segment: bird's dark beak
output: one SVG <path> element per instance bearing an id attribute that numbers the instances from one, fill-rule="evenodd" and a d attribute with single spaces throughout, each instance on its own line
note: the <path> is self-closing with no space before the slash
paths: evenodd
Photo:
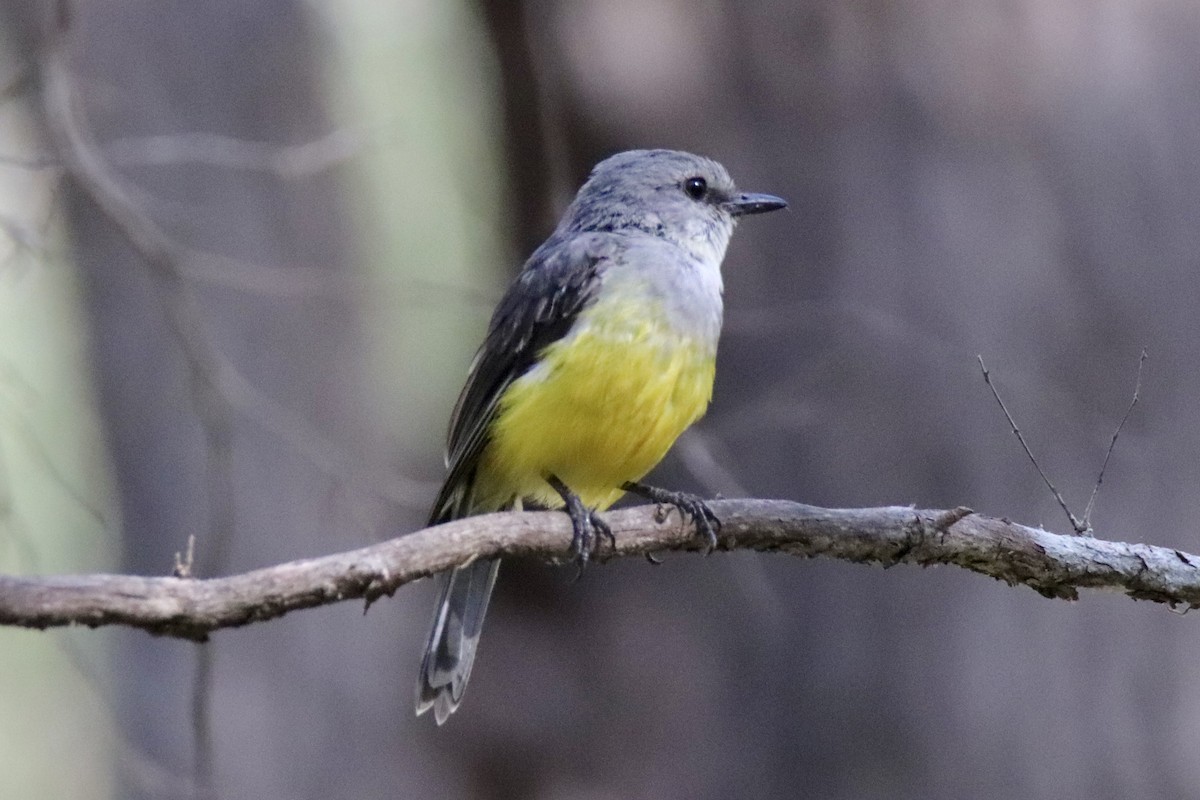
<path id="1" fill-rule="evenodd" d="M 737 217 L 745 215 L 758 214 L 786 208 L 788 204 L 785 200 L 768 194 L 754 193 L 744 193 L 735 196 L 723 204 L 725 208 L 732 216 Z"/>

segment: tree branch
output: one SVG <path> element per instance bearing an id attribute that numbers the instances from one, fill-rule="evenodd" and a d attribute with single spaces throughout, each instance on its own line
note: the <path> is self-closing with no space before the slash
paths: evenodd
<path id="1" fill-rule="evenodd" d="M 203 640 L 213 631 L 273 619 L 291 611 L 353 599 L 375 600 L 406 584 L 479 557 L 522 556 L 556 560 L 567 559 L 572 530 L 566 516 L 556 512 L 510 512 L 467 518 L 353 551 L 278 565 L 234 576 L 202 580 L 114 575 L 28 577 L 0 576 L 0 624 L 40 629 L 68 625 L 123 625 L 178 638 Z M 1077 599 L 1078 588 L 1117 590 L 1137 599 L 1193 608 L 1200 607 L 1200 557 L 1161 547 L 1057 534 L 971 513 L 968 509 L 922 510 L 903 507 L 828 510 L 783 500 L 720 500 L 710 504 L 722 522 L 718 550 L 744 549 L 881 564 L 952 564 L 1017 585 L 1022 583 L 1049 598 Z M 601 559 L 670 550 L 697 550 L 702 544 L 674 513 L 663 516 L 651 505 L 606 514 L 617 540 L 615 554 L 605 550 Z"/>

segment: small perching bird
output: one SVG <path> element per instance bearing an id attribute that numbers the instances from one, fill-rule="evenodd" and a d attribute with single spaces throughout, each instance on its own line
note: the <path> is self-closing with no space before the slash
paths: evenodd
<path id="1" fill-rule="evenodd" d="M 703 415 L 711 398 L 722 313 L 721 263 L 738 217 L 785 208 L 786 202 L 772 195 L 739 193 L 723 166 L 707 158 L 672 150 L 636 150 L 616 154 L 597 165 L 564 214 L 553 234 L 534 252 L 497 307 L 451 419 L 447 455 L 448 474 L 431 512 L 430 525 L 477 514 L 520 507 L 525 502 L 568 511 L 574 531 L 572 548 L 582 568 L 602 537 L 613 537 L 600 515 L 627 491 L 677 507 L 714 546 L 716 518 L 700 498 L 638 483 L 664 456 L 680 434 Z M 432 708 L 439 725 L 459 706 L 468 680 L 499 560 L 475 560 L 440 576 L 441 593 L 418 680 L 417 714 Z"/>

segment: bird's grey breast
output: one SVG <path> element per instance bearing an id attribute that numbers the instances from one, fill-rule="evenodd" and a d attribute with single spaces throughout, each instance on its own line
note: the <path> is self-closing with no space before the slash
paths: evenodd
<path id="1" fill-rule="evenodd" d="M 722 323 L 723 311 L 720 265 L 724 247 L 701 253 L 663 238 L 642 233 L 632 233 L 615 237 L 613 257 L 604 276 L 604 291 L 633 305 L 649 303 L 660 313 L 671 328 L 686 339 L 715 350 Z"/>

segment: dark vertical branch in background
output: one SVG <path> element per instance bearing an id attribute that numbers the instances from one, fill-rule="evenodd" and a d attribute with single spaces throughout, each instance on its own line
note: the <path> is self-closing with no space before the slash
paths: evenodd
<path id="1" fill-rule="evenodd" d="M 558 220 L 555 191 L 572 194 L 587 169 L 620 145 L 604 138 L 582 112 L 570 81 L 565 77 L 560 46 L 552 28 L 555 16 L 548 4 L 534 0 L 511 3 L 500 0 L 477 0 L 498 58 L 506 167 L 506 178 L 511 188 L 506 205 L 515 252 L 525 255 L 541 243 Z"/>
<path id="2" fill-rule="evenodd" d="M 551 173 L 546 167 L 549 155 L 547 117 L 552 111 L 546 107 L 531 46 L 533 34 L 528 25 L 527 1 L 477 0 L 499 62 L 498 78 L 500 85 L 506 171 L 504 177 L 510 187 L 506 195 L 507 222 L 517 252 L 528 252 L 540 242 L 554 215 L 550 203 Z"/>

